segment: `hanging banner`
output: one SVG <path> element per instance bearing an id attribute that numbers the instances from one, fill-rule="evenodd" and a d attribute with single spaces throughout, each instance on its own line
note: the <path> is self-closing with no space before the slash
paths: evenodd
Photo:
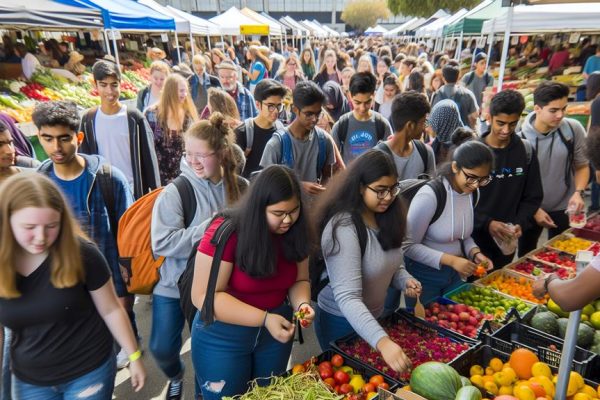
<path id="1" fill-rule="evenodd" d="M 169 42 L 169 37 L 167 33 L 161 33 L 161 41 L 162 43 L 166 43 Z"/>
<path id="2" fill-rule="evenodd" d="M 114 34 L 114 38 L 117 40 L 121 40 L 122 38 L 121 32 L 119 31 L 107 30 L 108 39 L 111 40 L 113 40 L 113 32 Z"/>
<path id="3" fill-rule="evenodd" d="M 574 32 L 570 34 L 569 39 L 569 44 L 575 44 L 579 42 L 580 36 L 581 36 L 579 32 Z"/>
<path id="4" fill-rule="evenodd" d="M 269 26 L 267 25 L 240 25 L 240 33 L 243 35 L 269 35 Z"/>

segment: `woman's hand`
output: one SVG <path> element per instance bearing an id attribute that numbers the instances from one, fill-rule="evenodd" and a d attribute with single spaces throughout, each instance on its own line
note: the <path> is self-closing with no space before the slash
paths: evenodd
<path id="1" fill-rule="evenodd" d="M 280 315 L 272 313 L 267 313 L 265 320 L 265 326 L 273 338 L 278 341 L 282 343 L 286 343 L 290 341 L 293 337 L 295 332 L 295 325 Z"/>
<path id="2" fill-rule="evenodd" d="M 422 286 L 420 282 L 414 278 L 410 278 L 406 281 L 405 290 L 405 295 L 412 298 L 415 298 L 421 295 L 422 290 Z"/>
<path id="3" fill-rule="evenodd" d="M 472 262 L 465 258 L 460 257 L 456 257 L 456 258 L 451 266 L 459 273 L 461 277 L 465 279 L 469 277 L 474 273 L 477 266 L 476 264 Z"/>
<path id="4" fill-rule="evenodd" d="M 129 370 L 131 378 L 131 383 L 133 388 L 135 392 L 139 392 L 143 388 L 145 381 L 146 376 L 146 372 L 140 357 L 140 359 L 129 363 Z"/>
<path id="5" fill-rule="evenodd" d="M 295 316 L 300 322 L 300 326 L 303 328 L 308 328 L 313 323 L 315 316 L 315 312 L 313 308 L 309 304 L 305 302 L 306 303 L 302 303 L 298 310 L 295 314 Z"/>
<path id="6" fill-rule="evenodd" d="M 474 262 L 478 265 L 484 265 L 486 266 L 486 270 L 489 271 L 493 270 L 494 266 L 492 261 L 486 256 L 483 253 L 479 252 L 475 255 L 474 260 Z"/>
<path id="7" fill-rule="evenodd" d="M 410 368 L 412 364 L 410 360 L 406 355 L 400 346 L 395 343 L 388 336 L 384 336 L 377 344 L 377 348 L 381 354 L 387 364 L 395 371 L 401 373 L 406 372 Z"/>

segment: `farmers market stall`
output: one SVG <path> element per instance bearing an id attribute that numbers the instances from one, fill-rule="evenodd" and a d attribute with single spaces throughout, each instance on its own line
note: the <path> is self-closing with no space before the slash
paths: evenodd
<path id="1" fill-rule="evenodd" d="M 102 16 L 98 10 L 81 8 L 58 3 L 50 0 L 28 0 L 26 5 L 20 0 L 3 0 L 0 4 L 0 26 L 12 28 L 34 29 L 57 30 L 63 31 L 74 28 L 79 29 L 97 29 L 102 27 Z"/>

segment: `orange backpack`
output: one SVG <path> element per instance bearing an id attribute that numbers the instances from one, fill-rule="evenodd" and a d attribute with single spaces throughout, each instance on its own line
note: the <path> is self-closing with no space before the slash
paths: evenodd
<path id="1" fill-rule="evenodd" d="M 136 294 L 151 294 L 154 287 L 158 282 L 160 277 L 158 270 L 166 258 L 162 256 L 155 258 L 151 245 L 151 222 L 154 205 L 158 196 L 165 187 L 160 187 L 146 194 L 131 205 L 124 213 L 119 221 L 118 228 L 117 242 L 119 253 L 119 262 L 127 271 L 129 275 L 129 280 L 125 282 L 129 293 Z M 185 227 L 189 227 L 196 213 L 196 200 L 193 187 L 188 179 L 181 175 L 172 182 L 177 189 L 182 200 Z"/>

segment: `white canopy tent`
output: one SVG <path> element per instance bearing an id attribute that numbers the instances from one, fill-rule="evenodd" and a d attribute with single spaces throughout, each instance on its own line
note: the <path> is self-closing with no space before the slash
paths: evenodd
<path id="1" fill-rule="evenodd" d="M 181 60 L 181 56 L 178 37 L 177 33 L 185 33 L 189 34 L 190 42 L 193 43 L 192 33 L 192 29 L 189 22 L 183 18 L 171 12 L 165 7 L 153 0 L 137 0 L 137 2 L 150 8 L 159 13 L 172 17 L 175 23 L 175 38 L 177 51 L 179 59 Z M 194 46 L 192 46 L 192 57 L 194 54 Z"/>
<path id="2" fill-rule="evenodd" d="M 459 20 L 465 15 L 468 13 L 468 9 L 463 8 L 443 21 L 443 23 L 439 24 L 436 29 L 434 33 L 434 37 L 436 38 L 440 38 L 444 35 L 443 34 L 444 27 L 452 24 Z"/>
<path id="3" fill-rule="evenodd" d="M 339 32 L 336 31 L 326 25 L 325 25 L 321 23 L 315 19 L 313 19 L 312 22 L 316 25 L 320 27 L 326 31 L 330 37 L 338 37 L 340 36 Z"/>
<path id="4" fill-rule="evenodd" d="M 259 23 L 255 20 L 243 14 L 240 10 L 235 7 L 232 7 L 223 13 L 209 19 L 209 21 L 217 25 L 220 29 L 221 35 L 242 35 L 241 26 L 253 26 L 258 27 L 266 25 L 268 28 L 268 24 Z"/>
<path id="5" fill-rule="evenodd" d="M 246 7 L 239 11 L 250 18 L 261 24 L 269 26 L 269 34 L 273 36 L 283 36 L 284 29 L 279 23 L 275 22 L 252 10 Z"/>
<path id="6" fill-rule="evenodd" d="M 100 11 L 95 9 L 76 7 L 59 3 L 49 0 L 28 0 L 25 2 L 22 0 L 2 0 L 0 3 L 0 26 L 14 27 L 41 28 L 48 30 L 59 30 L 64 31 L 69 28 L 88 29 L 101 29 L 103 26 L 103 20 Z"/>
<path id="7" fill-rule="evenodd" d="M 300 25 L 301 24 L 311 31 L 312 35 L 316 37 L 322 38 L 327 37 L 329 36 L 329 32 L 328 32 L 319 26 L 316 25 L 310 21 L 306 20 L 299 21 Z"/>
<path id="8" fill-rule="evenodd" d="M 298 31 L 300 36 L 306 36 L 310 35 L 311 31 L 309 29 L 302 25 L 291 17 L 289 16 L 285 16 L 280 18 L 280 21 L 289 25 L 293 27 Z"/>
<path id="9" fill-rule="evenodd" d="M 380 25 L 376 25 L 376 26 L 368 28 L 364 33 L 368 35 L 384 35 L 389 32 L 388 31 L 388 30 Z"/>
<path id="10" fill-rule="evenodd" d="M 206 36 L 209 49 L 211 49 L 210 36 L 220 36 L 220 30 L 218 26 L 209 21 L 204 19 L 185 12 L 175 8 L 171 6 L 166 6 L 167 10 L 175 16 L 185 19 L 190 25 L 190 38 L 193 43 L 192 34 Z M 195 46 L 192 46 L 192 57 L 195 52 Z"/>
<path id="11" fill-rule="evenodd" d="M 415 23 L 415 22 L 420 19 L 418 17 L 414 17 L 397 27 L 392 29 L 385 33 L 384 34 L 385 37 L 389 37 L 398 36 L 405 31 L 405 27 L 409 26 L 411 24 Z M 425 19 L 422 20 L 425 21 Z"/>
<path id="12" fill-rule="evenodd" d="M 451 16 L 445 16 L 434 21 L 416 30 L 415 36 L 419 38 L 430 38 L 434 37 L 439 27 L 443 28 L 444 22 Z"/>

